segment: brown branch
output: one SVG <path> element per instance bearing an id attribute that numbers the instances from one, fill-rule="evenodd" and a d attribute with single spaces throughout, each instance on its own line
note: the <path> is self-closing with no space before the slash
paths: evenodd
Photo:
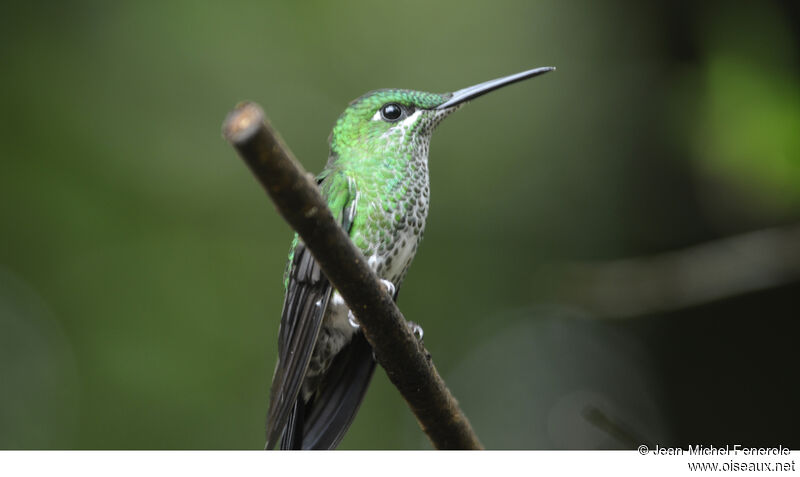
<path id="1" fill-rule="evenodd" d="M 439 449 L 482 449 L 481 445 L 471 426 L 434 366 L 428 353 L 409 329 L 403 316 L 361 253 L 334 219 L 311 175 L 304 170 L 268 122 L 261 108 L 253 103 L 242 103 L 228 115 L 223 126 L 224 136 L 236 149 L 269 194 L 279 212 L 292 228 L 298 232 L 330 281 L 342 296 L 357 318 L 378 362 L 405 399 L 434 446 Z"/>

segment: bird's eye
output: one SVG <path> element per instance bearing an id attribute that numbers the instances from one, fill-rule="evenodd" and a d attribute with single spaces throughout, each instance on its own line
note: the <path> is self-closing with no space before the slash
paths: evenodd
<path id="1" fill-rule="evenodd" d="M 382 106 L 380 111 L 382 119 L 388 122 L 394 122 L 400 119 L 403 113 L 403 109 L 399 104 L 395 103 L 390 103 Z"/>

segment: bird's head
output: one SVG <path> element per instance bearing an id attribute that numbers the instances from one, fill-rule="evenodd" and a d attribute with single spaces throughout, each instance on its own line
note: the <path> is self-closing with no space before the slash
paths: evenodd
<path id="1" fill-rule="evenodd" d="M 417 149 L 422 146 L 426 152 L 432 132 L 439 122 L 466 102 L 501 87 L 545 73 L 555 68 L 545 67 L 526 71 L 482 83 L 450 93 L 441 94 L 399 89 L 383 89 L 370 92 L 353 101 L 339 117 L 330 137 L 331 156 L 339 156 L 374 158 L 383 152 L 391 151 L 395 154 L 409 148 Z"/>

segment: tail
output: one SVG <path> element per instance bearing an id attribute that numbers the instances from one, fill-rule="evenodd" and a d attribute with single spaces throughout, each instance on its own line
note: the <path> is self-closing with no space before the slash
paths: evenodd
<path id="1" fill-rule="evenodd" d="M 375 369 L 375 363 L 371 348 L 361 332 L 357 332 L 349 343 L 340 351 L 325 374 L 317 390 L 307 401 L 303 399 L 302 393 L 298 395 L 280 439 L 280 450 L 327 450 L 334 449 L 338 446 L 356 415 Z M 272 449 L 277 442 L 268 442 L 266 449 Z"/>

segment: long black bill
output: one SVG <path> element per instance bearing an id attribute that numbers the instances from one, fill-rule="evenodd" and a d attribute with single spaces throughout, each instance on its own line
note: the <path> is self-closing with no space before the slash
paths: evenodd
<path id="1" fill-rule="evenodd" d="M 452 107 L 461 103 L 475 98 L 505 86 L 555 70 L 555 67 L 541 67 L 491 80 L 472 86 L 456 91 L 452 95 L 450 99 L 435 108 L 440 110 Z"/>

